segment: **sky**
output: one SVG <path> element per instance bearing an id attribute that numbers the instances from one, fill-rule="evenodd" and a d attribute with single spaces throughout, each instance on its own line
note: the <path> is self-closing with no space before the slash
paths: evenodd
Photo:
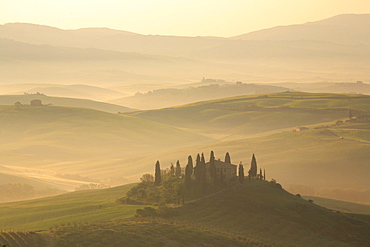
<path id="1" fill-rule="evenodd" d="M 75 29 L 89 27 L 105 27 L 133 32 L 142 34 L 192 36 L 213 36 L 228 37 L 275 26 L 297 24 L 324 19 L 340 14 L 352 13 L 359 14 L 370 13 L 370 0 L 57 0 L 0 0 L 0 24 L 15 22 L 21 22 L 45 25 L 66 29 Z"/>

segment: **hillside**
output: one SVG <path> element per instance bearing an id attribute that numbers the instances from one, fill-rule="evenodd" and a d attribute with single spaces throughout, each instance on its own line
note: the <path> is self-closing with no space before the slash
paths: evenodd
<path id="1" fill-rule="evenodd" d="M 272 244 L 274 246 L 286 246 L 290 245 L 297 246 L 364 246 L 368 245 L 370 240 L 368 234 L 370 227 L 369 223 L 341 214 L 336 213 L 311 203 L 301 198 L 288 193 L 272 183 L 264 182 L 256 182 L 251 184 L 246 182 L 243 186 L 240 186 L 206 199 L 191 203 L 177 209 L 178 216 L 178 220 L 186 223 L 197 224 L 202 226 L 229 232 L 245 236 L 248 235 L 266 243 Z"/>
<path id="2" fill-rule="evenodd" d="M 367 45 L 370 44 L 370 31 L 365 27 L 370 25 L 370 14 L 344 14 L 342 15 L 338 15 L 327 19 L 303 24 L 284 26 L 275 27 L 268 29 L 261 30 L 233 37 L 231 39 L 254 40 L 315 40 L 326 41 L 335 43 L 350 44 L 363 44 Z"/>
<path id="3" fill-rule="evenodd" d="M 19 172 L 25 175 L 32 173 L 35 177 L 51 180 L 56 176 L 56 172 L 63 174 L 72 174 L 90 177 L 100 181 L 113 177 L 121 178 L 121 184 L 128 181 L 122 178 L 135 172 L 135 157 L 143 154 L 161 151 L 176 147 L 191 145 L 207 142 L 211 139 L 162 124 L 155 123 L 133 117 L 114 114 L 83 108 L 52 106 L 41 106 L 37 107 L 29 106 L 0 106 L 0 116 L 2 120 L 0 124 L 1 135 L 0 148 L 1 164 L 10 168 L 23 167 Z M 123 158 L 130 158 L 131 160 L 128 164 L 122 163 L 113 170 L 108 169 L 110 162 L 119 160 Z M 95 163 L 99 161 L 108 162 L 108 166 Z M 37 168 L 39 172 L 34 172 L 25 168 Z M 74 189 L 75 185 L 69 188 Z"/>
<path id="4" fill-rule="evenodd" d="M 112 103 L 123 105 L 139 109 L 150 109 L 161 108 L 180 105 L 195 102 L 229 97 L 242 95 L 259 94 L 287 91 L 287 88 L 269 85 L 251 84 L 244 84 L 240 82 L 237 84 L 226 84 L 222 85 L 216 84 L 212 84 L 203 86 L 184 88 L 180 89 L 174 88 L 168 88 L 153 90 L 146 93 L 138 93 L 133 96 L 126 97 L 110 101 Z"/>
<path id="5" fill-rule="evenodd" d="M 115 219 L 121 219 L 134 216 L 135 212 L 137 208 L 141 208 L 144 206 L 126 205 L 118 205 L 113 202 L 124 194 L 136 184 L 130 184 L 121 186 L 105 189 L 77 191 L 55 196 L 17 202 L 3 203 L 0 204 L 0 229 L 18 229 L 23 231 L 38 230 L 45 230 L 58 225 L 65 225 L 68 223 L 83 223 L 101 221 L 109 221 Z"/>
<path id="6" fill-rule="evenodd" d="M 362 113 L 369 110 L 370 97 L 361 95 L 318 94 L 303 93 L 297 92 L 285 92 L 272 94 L 243 96 L 206 101 L 174 107 L 155 110 L 131 112 L 126 114 L 133 116 L 156 122 L 165 123 L 173 126 L 190 129 L 199 133 L 204 133 L 226 137 L 233 135 L 245 136 L 279 129 L 294 128 L 298 126 L 330 122 L 348 117 L 348 109 L 353 109 L 354 115 Z"/>
<path id="7" fill-rule="evenodd" d="M 336 200 L 322 197 L 312 196 L 303 196 L 304 199 L 308 200 L 312 200 L 317 204 L 323 207 L 324 207 L 342 212 L 356 214 L 363 214 L 370 215 L 370 205 L 368 204 L 363 204 L 355 203 L 344 201 Z"/>
<path id="8" fill-rule="evenodd" d="M 264 181 L 257 181 L 251 182 L 245 181 L 244 185 L 239 185 L 227 190 L 175 208 L 169 209 L 158 218 L 139 218 L 122 219 L 129 216 L 134 208 L 141 206 L 117 205 L 108 202 L 118 190 L 122 192 L 126 187 L 119 187 L 106 190 L 76 193 L 71 193 L 47 199 L 19 203 L 18 207 L 26 207 L 31 204 L 31 215 L 36 213 L 38 207 L 42 206 L 46 210 L 51 209 L 56 202 L 60 203 L 63 209 L 78 205 L 77 209 L 70 209 L 73 217 L 60 217 L 58 224 L 43 231 L 36 231 L 32 239 L 29 233 L 13 233 L 14 238 L 10 237 L 12 233 L 2 232 L 0 240 L 24 242 L 33 241 L 37 237 L 41 247 L 47 242 L 46 246 L 70 246 L 71 244 L 87 246 L 192 246 L 287 246 L 367 246 L 370 242 L 368 235 L 370 228 L 370 223 L 360 219 L 359 216 L 338 213 L 316 205 L 301 198 L 288 193 L 275 183 Z M 27 225 L 26 229 L 41 229 L 51 223 L 55 223 L 58 218 L 40 222 L 37 228 L 35 224 Z M 100 221 L 91 222 L 92 216 L 85 218 L 78 211 L 88 209 L 87 212 L 93 212 Z M 15 209 L 6 209 L 9 214 L 15 213 Z M 120 215 L 114 210 L 120 208 Z M 70 219 L 74 219 L 74 223 L 68 223 Z M 58 214 L 59 210 L 50 214 Z M 102 196 L 104 192 L 110 195 Z M 51 204 L 49 199 L 55 199 Z M 14 204 L 0 204 L 6 206 Z M 62 209 L 59 214 L 64 214 Z M 97 192 L 98 196 L 94 197 Z"/>
<path id="9" fill-rule="evenodd" d="M 37 94 L 38 90 L 37 92 L 28 94 L 16 95 L 0 95 L 0 105 L 14 105 L 17 101 L 25 105 L 29 105 L 32 100 L 37 99 L 41 100 L 44 105 L 64 106 L 73 107 L 89 108 L 92 109 L 111 113 L 126 112 L 135 110 L 127 107 L 108 103 L 101 102 L 85 99 L 81 99 L 66 97 L 57 97 L 49 96 L 42 94 Z"/>

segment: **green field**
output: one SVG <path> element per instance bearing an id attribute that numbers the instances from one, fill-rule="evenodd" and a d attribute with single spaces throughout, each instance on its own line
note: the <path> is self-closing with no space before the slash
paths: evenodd
<path id="1" fill-rule="evenodd" d="M 136 209 L 144 206 L 115 205 L 111 202 L 116 198 L 121 196 L 134 184 L 103 190 L 74 192 L 54 197 L 15 203 L 0 204 L 0 224 L 10 223 L 9 218 L 13 218 L 13 232 L 8 230 L 0 234 L 0 241 L 11 246 L 27 246 L 31 243 L 36 243 L 39 247 L 70 246 L 245 246 L 306 246 L 320 246 L 324 247 L 335 246 L 343 247 L 356 246 L 368 246 L 370 242 L 368 235 L 370 224 L 365 215 L 346 214 L 337 212 L 327 209 L 287 192 L 276 183 L 264 181 L 245 181 L 243 185 L 238 185 L 223 191 L 184 205 L 168 209 L 160 217 L 138 218 L 127 218 L 134 215 Z M 27 230 L 46 230 L 33 232 L 19 232 L 17 228 Z M 343 205 L 343 202 L 331 202 L 335 205 Z"/>
<path id="2" fill-rule="evenodd" d="M 118 205 L 113 202 L 118 198 L 124 196 L 129 189 L 136 184 L 131 184 L 102 190 L 92 190 L 78 191 L 55 196 L 23 201 L 0 204 L 0 229 L 8 231 L 12 230 L 15 231 L 45 230 L 58 225 L 65 225 L 75 223 L 82 223 L 103 221 L 107 221 L 117 219 L 121 219 L 134 216 L 136 209 L 144 207 L 143 206 L 127 205 Z"/>
<path id="3" fill-rule="evenodd" d="M 279 129 L 294 128 L 298 126 L 322 123 L 347 118 L 349 109 L 352 109 L 354 115 L 360 114 L 370 110 L 370 96 L 359 95 L 315 94 L 295 92 L 287 92 L 262 95 L 242 96 L 201 102 L 175 107 L 156 110 L 132 112 L 126 114 L 132 115 L 149 120 L 168 124 L 178 127 L 187 128 L 199 133 L 205 133 L 224 136 L 230 135 L 243 136 Z"/>

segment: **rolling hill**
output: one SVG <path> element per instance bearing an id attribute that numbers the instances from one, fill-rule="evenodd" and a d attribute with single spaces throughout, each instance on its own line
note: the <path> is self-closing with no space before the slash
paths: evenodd
<path id="1" fill-rule="evenodd" d="M 112 203 L 113 197 L 122 195 L 131 185 L 103 190 L 75 192 L 53 197 L 29 201 L 0 204 L 0 211 L 7 213 L 0 218 L 2 224 L 12 217 L 16 219 L 8 222 L 16 227 L 27 230 L 39 230 L 32 232 L 2 232 L 0 236 L 2 243 L 17 243 L 13 246 L 27 246 L 27 241 L 38 241 L 40 247 L 45 246 L 68 246 L 72 244 L 86 246 L 116 246 L 120 245 L 131 246 L 200 246 L 208 245 L 217 246 L 367 246 L 370 242 L 368 235 L 370 228 L 370 222 L 361 216 L 335 212 L 288 193 L 277 184 L 272 182 L 260 181 L 249 182 L 245 183 L 213 195 L 173 208 L 167 208 L 167 213 L 155 218 L 130 218 L 135 210 L 144 206 L 126 205 L 117 205 Z M 25 215 L 19 215 L 16 209 L 29 208 L 28 214 L 32 220 L 19 220 Z M 47 213 L 40 216 L 40 209 Z"/>
<path id="2" fill-rule="evenodd" d="M 225 84 L 221 85 L 217 84 L 212 84 L 203 86 L 184 88 L 179 89 L 177 88 L 168 88 L 153 90 L 146 93 L 137 93 L 133 96 L 126 97 L 109 101 L 113 103 L 139 109 L 150 109 L 161 108 L 180 105 L 201 101 L 202 101 L 235 96 L 253 94 L 260 94 L 278 92 L 286 91 L 286 88 L 271 85 L 253 84 L 244 84 L 240 82 L 236 84 Z"/>
<path id="3" fill-rule="evenodd" d="M 133 116 L 156 122 L 165 123 L 173 126 L 190 129 L 199 133 L 203 133 L 216 134 L 225 137 L 232 135 L 246 136 L 279 129 L 294 128 L 298 126 L 305 125 L 315 124 L 334 121 L 348 117 L 348 109 L 353 109 L 354 115 L 366 112 L 369 108 L 370 96 L 356 95 L 322 94 L 313 94 L 287 91 L 289 92 L 261 95 L 252 95 L 204 101 L 186 105 L 155 110 L 130 112 L 126 114 Z"/>
<path id="4" fill-rule="evenodd" d="M 370 42 L 370 31 L 365 27 L 370 24 L 370 14 L 342 14 L 344 15 L 339 15 L 323 20 L 297 25 L 281 26 L 257 31 L 232 37 L 232 39 L 253 40 L 317 40 L 345 44 L 361 44 L 368 45 Z"/>
<path id="5" fill-rule="evenodd" d="M 135 168 L 136 162 L 134 158 L 141 155 L 177 147 L 197 144 L 211 141 L 211 139 L 169 126 L 148 121 L 133 117 L 114 114 L 83 108 L 52 106 L 0 106 L 0 116 L 2 120 L 0 124 L 1 136 L 0 146 L 1 164 L 10 168 L 19 167 L 26 168 L 18 172 L 24 176 L 28 172 L 23 172 L 29 168 L 38 168 L 40 173 L 37 178 L 52 180 L 55 172 L 63 174 L 74 174 L 84 176 L 93 174 L 92 178 L 99 180 L 115 177 L 121 177 L 121 184 L 127 182 L 123 177 L 128 176 Z M 103 166 L 96 164 L 96 160 L 109 162 L 116 161 L 123 157 L 132 159 L 128 164 L 122 163 L 114 170 L 110 170 L 109 166 Z M 74 189 L 75 185 L 71 182 L 70 189 Z M 29 173 L 36 174 L 29 169 Z M 82 162 L 84 165 L 75 165 Z"/>
<path id="6" fill-rule="evenodd" d="M 66 106 L 69 107 L 79 107 L 93 109 L 106 112 L 113 113 L 133 111 L 135 109 L 130 109 L 130 108 L 118 105 L 107 103 L 90 100 L 84 99 L 71 98 L 63 97 L 56 97 L 48 96 L 37 92 L 35 93 L 26 94 L 20 95 L 0 95 L 0 105 L 14 105 L 17 101 L 24 105 L 29 105 L 32 100 L 37 99 L 41 100 L 44 105 Z"/>

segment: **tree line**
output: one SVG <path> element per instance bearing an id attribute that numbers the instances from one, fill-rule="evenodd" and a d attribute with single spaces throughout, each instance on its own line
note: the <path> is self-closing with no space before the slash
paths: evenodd
<path id="1" fill-rule="evenodd" d="M 247 176 L 245 176 L 242 161 L 238 166 L 232 165 L 230 154 L 227 152 L 223 161 L 216 160 L 214 152 L 211 150 L 209 160 L 206 164 L 204 153 L 198 153 L 195 162 L 190 154 L 188 157 L 186 167 L 182 167 L 178 159 L 175 166 L 173 163 L 168 169 L 161 169 L 161 165 L 159 160 L 155 163 L 154 176 L 150 174 L 144 174 L 141 178 L 141 182 L 130 190 L 124 198 L 118 199 L 121 203 L 144 204 L 166 204 L 170 203 L 179 204 L 183 204 L 187 201 L 208 195 L 235 185 L 244 183 L 246 179 L 251 182 L 257 180 L 266 180 L 266 173 L 260 168 L 258 171 L 256 156 L 252 154 L 251 164 Z"/>

